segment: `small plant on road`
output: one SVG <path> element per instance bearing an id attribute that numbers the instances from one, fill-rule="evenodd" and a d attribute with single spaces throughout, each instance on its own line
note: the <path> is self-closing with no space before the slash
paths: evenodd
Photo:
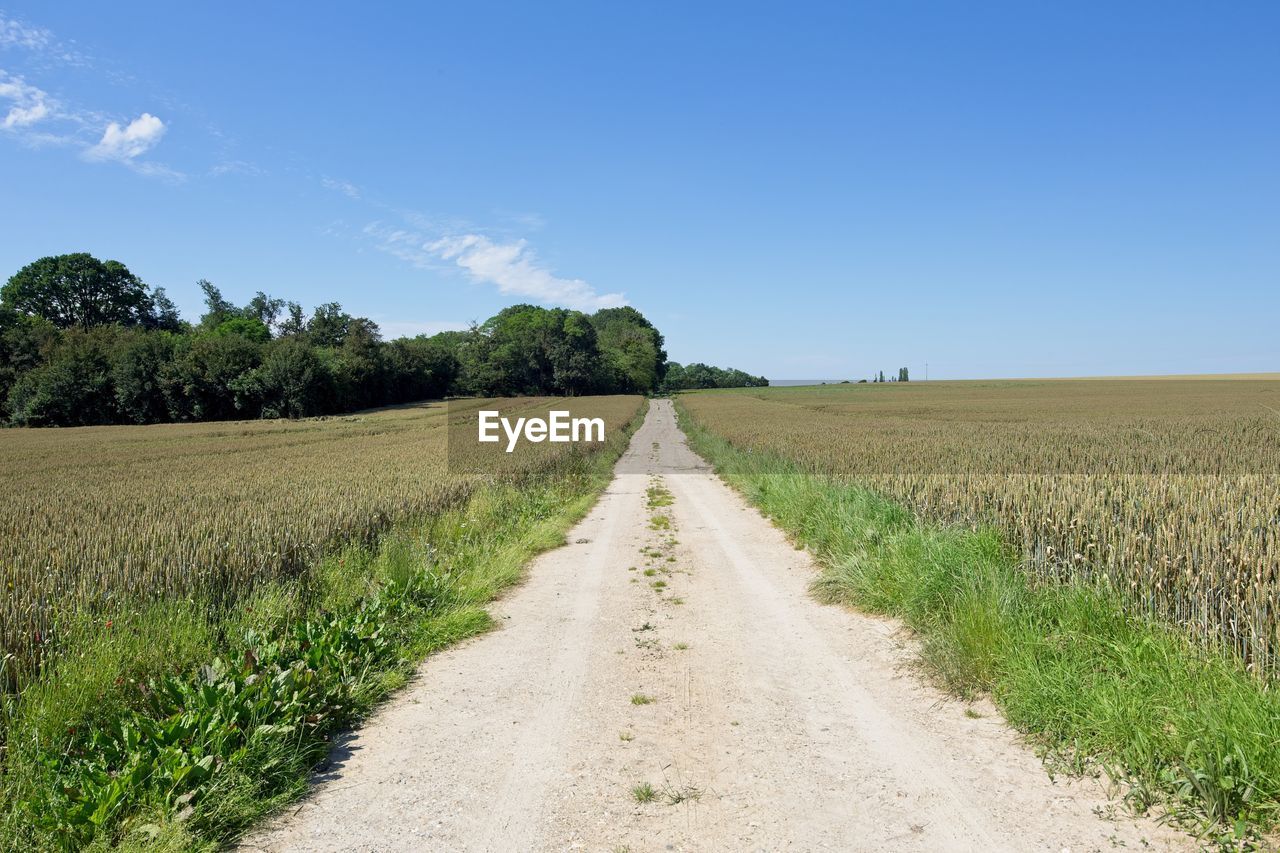
<path id="1" fill-rule="evenodd" d="M 676 805 L 689 800 L 695 801 L 700 800 L 702 794 L 702 790 L 695 787 L 686 785 L 678 788 L 670 787 L 666 787 L 662 792 L 664 798 L 669 805 Z"/>
<path id="2" fill-rule="evenodd" d="M 630 700 L 631 704 L 638 706 L 647 705 L 654 702 L 654 698 L 642 693 L 632 694 Z"/>
<path id="3" fill-rule="evenodd" d="M 647 803 L 652 802 L 658 798 L 658 792 L 649 782 L 644 782 L 633 786 L 632 791 L 633 798 L 639 803 Z"/>

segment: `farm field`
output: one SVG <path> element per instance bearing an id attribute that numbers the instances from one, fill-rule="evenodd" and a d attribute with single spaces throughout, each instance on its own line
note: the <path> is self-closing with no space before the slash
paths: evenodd
<path id="1" fill-rule="evenodd" d="M 338 541 L 365 541 L 398 519 L 429 515 L 454 505 L 494 478 L 449 467 L 446 444 L 447 412 L 482 408 L 484 401 L 430 403 L 347 416 L 296 421 L 253 421 L 151 426 L 6 431 L 0 435 L 0 468 L 4 471 L 0 510 L 0 634 L 3 651 L 24 658 L 51 635 L 60 612 L 104 612 L 141 601 L 187 596 L 232 598 L 254 584 L 301 572 Z M 637 411 L 638 397 L 592 398 L 591 413 L 605 418 L 610 431 L 618 429 Z M 537 465 L 561 448 L 546 444 L 519 457 L 523 464 Z M 553 398 L 528 398 L 513 412 L 547 410 Z M 516 480 L 527 472 L 514 466 L 501 476 Z"/>
<path id="2" fill-rule="evenodd" d="M 422 656 L 490 625 L 484 604 L 517 578 L 527 557 L 559 542 L 563 531 L 588 505 L 645 401 L 636 395 L 565 400 L 543 397 L 427 403 L 336 418 L 137 427 L 5 431 L 0 449 L 7 478 L 1 504 L 3 683 L 0 688 L 0 849 L 78 849 L 93 838 L 118 839 L 144 815 L 163 824 L 183 804 L 200 804 L 195 823 L 175 830 L 174 850 L 213 840 L 303 789 L 307 769 L 324 753 L 329 732 L 352 721 L 403 680 Z M 585 447 L 544 443 L 475 460 L 447 446 L 450 429 L 476 420 L 475 410 L 498 405 L 510 415 L 539 416 L 554 408 L 604 419 L 607 440 Z"/>
<path id="3" fill-rule="evenodd" d="M 1033 381 L 884 384 L 704 393 L 683 396 L 682 403 L 696 420 L 739 447 L 780 454 L 812 472 L 866 485 L 941 523 L 996 524 L 1021 552 L 1026 568 L 1039 576 L 1096 578 L 1124 593 L 1138 609 L 1170 619 L 1209 644 L 1226 643 L 1258 676 L 1275 676 L 1280 658 L 1280 462 L 1280 380 Z"/>

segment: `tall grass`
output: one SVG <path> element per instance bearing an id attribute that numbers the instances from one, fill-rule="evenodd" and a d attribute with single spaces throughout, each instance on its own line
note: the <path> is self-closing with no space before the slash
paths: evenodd
<path id="1" fill-rule="evenodd" d="M 820 560 L 823 570 L 814 591 L 824 599 L 898 617 L 918 633 L 923 663 L 942 685 L 963 696 L 989 694 L 1011 722 L 1077 771 L 1100 767 L 1122 783 L 1129 803 L 1141 811 L 1157 803 L 1175 817 L 1190 820 L 1216 838 L 1245 838 L 1276 823 L 1280 807 L 1280 696 L 1249 675 L 1242 661 L 1226 650 L 1213 651 L 1188 640 L 1182 631 L 1127 612 L 1120 596 L 1105 584 L 1082 581 L 1047 582 L 1021 570 L 1016 554 L 994 528 L 945 527 L 923 521 L 903 506 L 866 489 L 808 471 L 777 454 L 743 450 L 701 426 L 682 410 L 680 419 L 694 446 L 732 484 Z"/>

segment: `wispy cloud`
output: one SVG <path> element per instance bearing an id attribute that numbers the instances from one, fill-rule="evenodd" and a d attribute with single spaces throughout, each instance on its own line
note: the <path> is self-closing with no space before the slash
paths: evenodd
<path id="1" fill-rule="evenodd" d="M 0 47 L 19 47 L 31 50 L 40 50 L 45 49 L 53 43 L 52 33 L 46 29 L 30 26 L 22 22 L 8 18 L 0 14 Z"/>
<path id="2" fill-rule="evenodd" d="M 0 126 L 7 130 L 28 127 L 51 115 L 55 106 L 53 101 L 46 92 L 35 86 L 29 84 L 21 77 L 0 70 L 0 100 L 8 101 L 11 105 L 0 122 Z"/>
<path id="3" fill-rule="evenodd" d="M 321 183 L 325 188 L 339 192 L 345 195 L 349 198 L 358 200 L 363 196 L 359 187 L 348 181 L 336 179 L 327 176 L 321 177 Z"/>
<path id="4" fill-rule="evenodd" d="M 0 11 L 0 48 L 8 48 L 25 50 L 36 56 L 39 63 L 45 66 L 58 65 L 84 67 L 90 65 L 89 59 L 73 45 L 66 44 L 58 40 L 50 30 L 8 17 Z"/>
<path id="5" fill-rule="evenodd" d="M 626 298 L 620 293 L 600 294 L 585 280 L 558 277 L 540 261 L 535 252 L 524 239 L 501 242 L 479 233 L 432 235 L 389 227 L 375 221 L 364 228 L 362 233 L 374 240 L 377 248 L 421 268 L 438 269 L 444 264 L 451 264 L 465 271 L 472 280 L 496 286 L 500 292 L 585 311 L 626 305 Z"/>
<path id="6" fill-rule="evenodd" d="M 245 160 L 227 159 L 216 164 L 209 170 L 209 174 L 216 176 L 232 175 L 259 176 L 266 174 L 265 170 L 254 163 Z"/>

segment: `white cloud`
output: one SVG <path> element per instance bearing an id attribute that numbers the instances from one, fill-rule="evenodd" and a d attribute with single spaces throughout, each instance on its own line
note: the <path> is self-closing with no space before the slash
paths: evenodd
<path id="1" fill-rule="evenodd" d="M 439 268 L 441 262 L 450 262 L 466 271 L 473 280 L 494 285 L 503 293 L 530 298 L 539 302 L 561 305 L 578 310 L 591 311 L 628 304 L 621 293 L 599 294 L 586 280 L 559 278 L 542 264 L 524 239 L 498 243 L 486 235 L 472 233 L 429 238 L 417 233 L 387 227 L 379 223 L 371 223 L 363 232 L 376 240 L 379 249 L 421 268 Z"/>
<path id="2" fill-rule="evenodd" d="M 78 149 L 84 160 L 118 162 L 138 173 L 173 180 L 184 180 L 182 174 L 164 165 L 144 160 L 142 156 L 155 147 L 167 130 L 166 123 L 147 112 L 123 126 L 92 109 L 61 103 L 23 77 L 0 70 L 0 130 L 28 147 L 59 146 Z M 25 49 L 27 67 L 48 70 L 56 66 L 91 68 L 91 61 L 78 51 L 74 42 L 63 43 L 49 30 L 29 25 L 0 13 L 0 50 Z M 105 125 L 96 144 L 92 140 Z M 107 72 L 108 77 L 126 78 Z"/>
<path id="3" fill-rule="evenodd" d="M 0 124 L 5 129 L 11 129 L 27 127 L 49 116 L 52 112 L 53 102 L 44 91 L 27 83 L 21 77 L 10 75 L 0 69 L 0 99 L 10 101 L 11 105 Z"/>
<path id="4" fill-rule="evenodd" d="M 94 146 L 86 150 L 84 156 L 91 160 L 111 160 L 125 163 L 129 163 L 155 146 L 163 136 L 167 128 L 162 120 L 148 113 L 143 113 L 140 117 L 132 121 L 125 127 L 114 121 L 109 123 L 100 141 Z"/>

